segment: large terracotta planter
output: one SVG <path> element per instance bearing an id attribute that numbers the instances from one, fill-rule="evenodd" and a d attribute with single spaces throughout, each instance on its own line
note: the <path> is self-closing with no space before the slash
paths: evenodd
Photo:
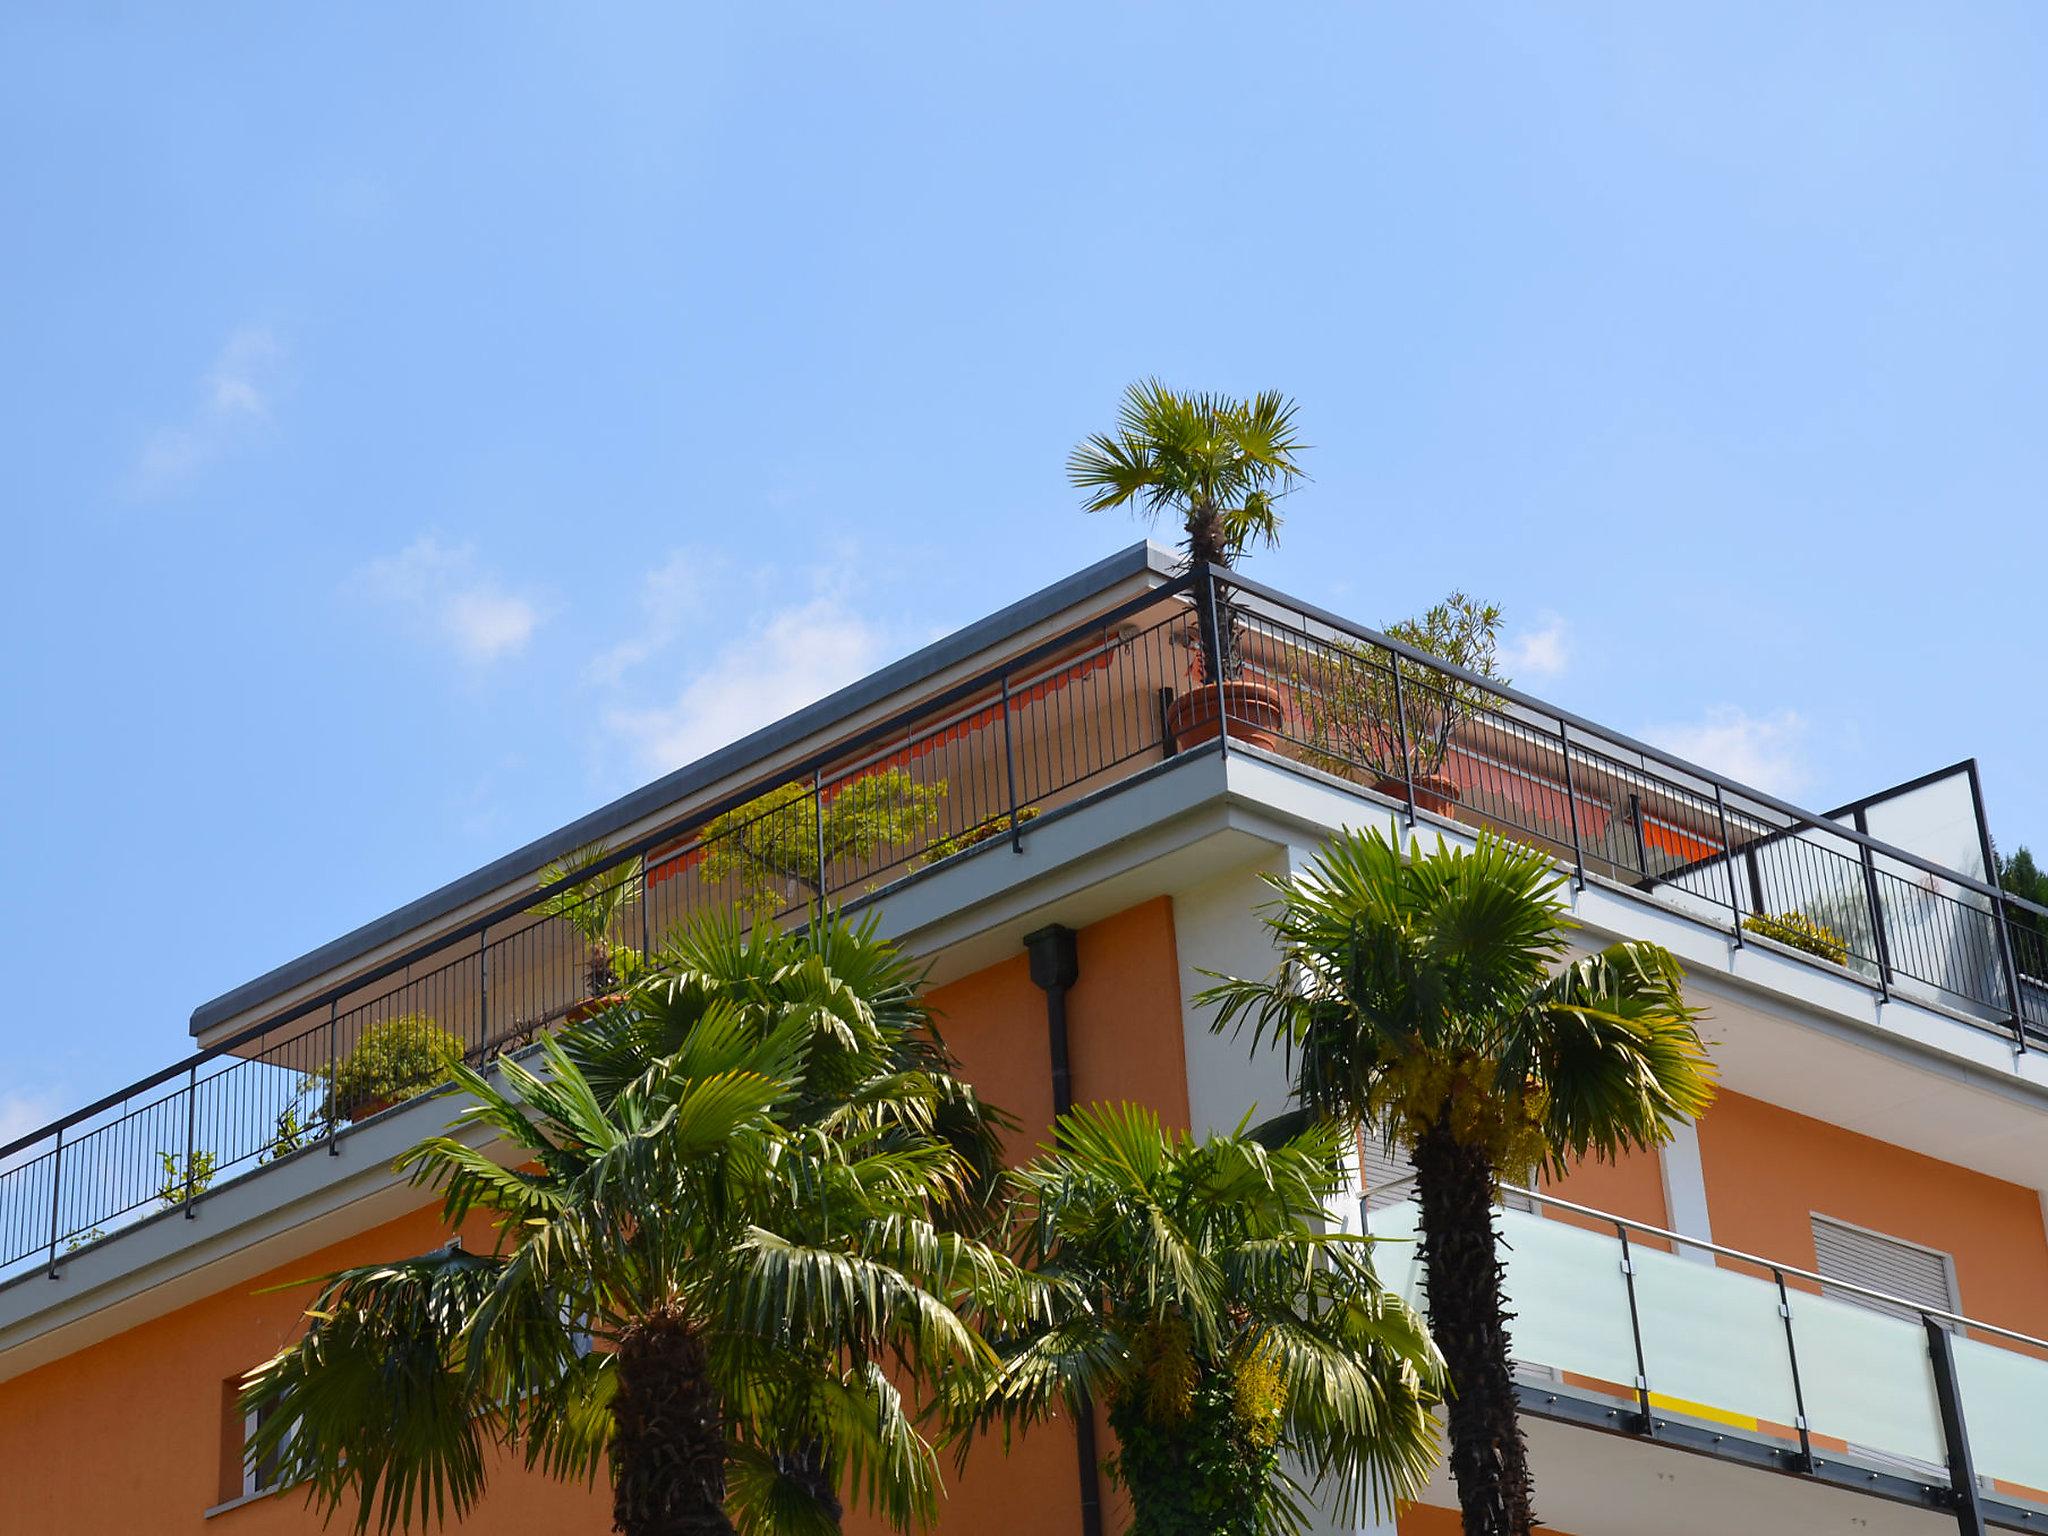
<path id="1" fill-rule="evenodd" d="M 1176 696 L 1166 710 L 1166 726 L 1178 753 L 1217 738 L 1226 719 L 1230 740 L 1270 750 L 1285 719 L 1280 696 L 1275 689 L 1261 682 L 1240 680 L 1200 686 Z"/>
<path id="2" fill-rule="evenodd" d="M 1417 774 L 1413 782 L 1414 801 L 1417 808 L 1448 817 L 1455 816 L 1457 803 L 1461 800 L 1461 788 L 1456 782 L 1440 774 Z M 1406 801 L 1409 787 L 1397 777 L 1380 777 L 1371 787 L 1395 800 Z"/>
<path id="3" fill-rule="evenodd" d="M 628 994 L 624 992 L 617 992 L 586 999 L 570 1006 L 564 1013 L 564 1023 L 572 1025 L 588 1020 L 607 1009 L 625 1002 Z"/>

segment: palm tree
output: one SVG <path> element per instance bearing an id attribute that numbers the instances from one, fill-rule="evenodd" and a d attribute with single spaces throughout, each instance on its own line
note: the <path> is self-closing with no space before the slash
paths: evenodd
<path id="1" fill-rule="evenodd" d="M 609 847 L 601 841 L 573 852 L 549 864 L 538 879 L 541 889 L 558 888 L 535 904 L 533 911 L 560 918 L 585 941 L 586 994 L 592 998 L 604 997 L 624 980 L 615 947 L 617 922 L 627 909 L 643 898 L 644 886 L 639 862 L 631 860 L 608 864 Z"/>
<path id="2" fill-rule="evenodd" d="M 450 1247 L 416 1259 L 343 1271 L 323 1282 L 306 1334 L 250 1377 L 243 1397 L 261 1423 L 247 1453 L 330 1511 L 353 1499 L 358 1530 L 465 1515 L 483 1492 L 488 1451 L 502 1446 L 551 1476 L 590 1479 L 609 1463 L 616 1529 L 628 1535 L 837 1531 L 844 1488 L 899 1529 L 932 1519 L 939 1489 L 932 1450 L 886 1367 L 971 1380 L 994 1363 L 977 1315 L 1016 1325 L 1037 1288 L 1004 1255 L 936 1219 L 975 1187 L 978 1170 L 943 1138 L 919 1132 L 958 1100 L 911 1065 L 881 1073 L 836 1050 L 848 1095 L 831 1104 L 823 1039 L 879 1012 L 907 1022 L 918 1010 L 896 997 L 856 999 L 844 979 L 814 965 L 789 994 L 811 993 L 812 1005 L 775 1006 L 696 976 L 655 975 L 623 1003 L 541 1044 L 543 1072 L 502 1059 L 497 1083 L 465 1067 L 456 1082 L 473 1100 L 450 1134 L 425 1140 L 399 1160 L 417 1184 L 439 1189 L 451 1228 L 482 1211 L 497 1220 L 490 1254 Z M 869 929 L 825 937 L 826 921 L 808 951 L 888 965 Z"/>
<path id="3" fill-rule="evenodd" d="M 1280 520 L 1274 497 L 1302 474 L 1296 456 L 1305 448 L 1294 428 L 1295 402 L 1273 391 L 1244 400 L 1214 393 L 1182 394 L 1152 379 L 1132 384 L 1125 393 L 1115 433 L 1090 435 L 1068 457 L 1069 481 L 1087 494 L 1083 508 L 1092 513 L 1130 505 L 1150 520 L 1165 512 L 1181 520 L 1184 550 L 1191 568 L 1228 567 L 1250 547 L 1276 541 Z M 1227 610 L 1220 635 L 1206 603 L 1197 603 L 1203 658 L 1219 658 L 1220 681 L 1237 676 L 1236 623 Z"/>
<path id="4" fill-rule="evenodd" d="M 1300 1528 L 1304 1492 L 1326 1488 L 1347 1513 L 1416 1493 L 1436 1453 L 1431 1408 L 1441 1369 L 1420 1320 L 1372 1274 L 1365 1238 L 1328 1228 L 1326 1204 L 1342 1188 L 1341 1137 L 1332 1127 L 1313 1127 L 1269 1150 L 1243 1132 L 1200 1140 L 1166 1131 L 1150 1109 L 1100 1105 L 1072 1110 L 1057 1122 L 1052 1150 L 1011 1175 L 1019 1206 L 1020 1254 L 1054 1290 L 1050 1316 L 1003 1339 L 1004 1365 L 972 1407 L 974 1424 L 1027 1422 L 1106 1400 L 1119 1445 L 1112 1467 L 1134 1502 L 1133 1536 L 1255 1536 Z M 1304 1490 L 1281 1467 L 1284 1452 L 1307 1477 Z"/>
<path id="5" fill-rule="evenodd" d="M 1302 878 L 1272 881 L 1280 896 L 1263 909 L 1282 961 L 1270 980 L 1227 979 L 1205 993 L 1218 1029 L 1249 1028 L 1256 1044 L 1275 1040 L 1291 1051 L 1301 1107 L 1347 1126 L 1368 1128 L 1407 1150 L 1416 1171 L 1431 1329 L 1449 1367 L 1449 1456 L 1469 1536 L 1525 1536 L 1533 1524 L 1531 1483 L 1516 1408 L 1493 1209 L 1501 1180 L 1659 1145 L 1677 1120 L 1697 1116 L 1712 1098 L 1711 1072 L 1675 958 L 1655 944 L 1624 942 L 1566 962 L 1568 922 L 1552 863 L 1540 853 L 1482 832 L 1475 852 L 1400 850 L 1378 831 L 1336 836 Z"/>

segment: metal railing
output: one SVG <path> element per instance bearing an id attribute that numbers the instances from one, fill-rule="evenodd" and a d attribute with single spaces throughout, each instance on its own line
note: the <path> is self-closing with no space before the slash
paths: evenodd
<path id="1" fill-rule="evenodd" d="M 0 1148 L 0 1277 L 37 1261 L 56 1271 L 65 1253 L 158 1208 L 186 1212 L 226 1176 L 333 1143 L 341 1127 L 432 1081 L 435 1052 L 482 1062 L 596 1006 L 677 922 L 706 911 L 736 910 L 744 921 L 788 918 L 820 902 L 857 903 L 938 864 L 1002 842 L 1018 849 L 1037 819 L 1056 816 L 1182 750 L 1260 751 L 1390 797 L 1413 818 L 1431 811 L 1502 830 L 1551 851 L 1580 884 L 1593 877 L 1636 888 L 1749 942 L 1751 916 L 1803 910 L 1837 934 L 1844 966 L 1875 988 L 1941 1004 L 2025 1043 L 2028 1029 L 2048 1027 L 2047 949 L 2012 913 L 2042 913 L 1964 875 L 1825 820 L 1237 576 L 1197 571 L 1127 600 L 886 718 L 759 773 L 751 782 L 608 850 L 594 864 L 505 901 L 209 1047 Z"/>

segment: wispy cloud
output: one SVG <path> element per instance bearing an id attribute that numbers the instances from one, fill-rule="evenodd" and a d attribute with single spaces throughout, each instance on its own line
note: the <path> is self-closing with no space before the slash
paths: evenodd
<path id="1" fill-rule="evenodd" d="M 685 551 L 649 573 L 642 586 L 642 623 L 636 632 L 600 653 L 587 668 L 588 680 L 617 699 L 603 718 L 646 771 L 658 773 L 686 764 L 871 672 L 900 638 L 887 626 L 853 608 L 831 577 L 761 572 L 744 581 L 718 565 Z M 654 662 L 690 674 L 680 688 L 646 697 L 636 680 Z M 794 587 L 806 595 L 777 601 Z"/>
<path id="2" fill-rule="evenodd" d="M 1755 717 L 1735 706 L 1712 707 L 1699 720 L 1646 727 L 1644 738 L 1702 766 L 1787 799 L 1797 798 L 1813 781 L 1813 767 L 1807 752 L 1807 721 L 1790 709 Z"/>
<path id="3" fill-rule="evenodd" d="M 1566 672 L 1570 657 L 1569 631 L 1565 618 L 1553 612 L 1546 612 L 1539 616 L 1538 627 L 1511 635 L 1501 648 L 1501 660 L 1508 676 L 1518 681 L 1538 681 L 1554 679 Z"/>
<path id="4" fill-rule="evenodd" d="M 370 600 L 400 612 L 418 633 L 444 644 L 466 663 L 483 664 L 515 656 L 525 649 L 542 618 L 535 601 L 509 590 L 499 577 L 481 565 L 471 544 L 450 545 L 427 533 L 396 554 L 373 560 L 358 571 L 352 586 Z"/>
<path id="5" fill-rule="evenodd" d="M 184 419 L 158 429 L 146 440 L 133 471 L 133 488 L 138 495 L 155 497 L 177 487 L 269 422 L 285 359 L 284 347 L 269 327 L 247 324 L 232 332 L 210 368 L 199 379 L 195 403 Z"/>

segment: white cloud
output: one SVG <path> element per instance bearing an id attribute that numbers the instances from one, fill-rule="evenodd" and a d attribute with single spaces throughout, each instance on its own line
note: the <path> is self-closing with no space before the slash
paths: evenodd
<path id="1" fill-rule="evenodd" d="M 450 545 L 427 533 L 398 553 L 371 561 L 357 573 L 356 587 L 373 600 L 401 611 L 419 631 L 450 646 L 463 660 L 480 665 L 519 654 L 529 642 L 542 617 L 534 601 L 507 590 L 494 574 L 479 567 L 472 545 Z"/>
<path id="2" fill-rule="evenodd" d="M 634 669 L 662 652 L 679 637 L 691 612 L 700 612 L 711 585 L 707 578 L 719 564 L 715 559 L 690 551 L 679 551 L 643 575 L 640 597 L 642 620 L 640 630 L 603 651 L 587 665 L 586 674 L 591 681 L 610 688 L 622 685 Z"/>
<path id="3" fill-rule="evenodd" d="M 1546 611 L 1540 618 L 1539 627 L 1517 633 L 1509 638 L 1502 648 L 1501 659 L 1507 675 L 1518 682 L 1553 679 L 1564 673 L 1569 663 L 1569 638 L 1567 622 L 1559 615 Z"/>
<path id="4" fill-rule="evenodd" d="M 136 492 L 146 496 L 166 492 L 210 463 L 269 420 L 285 356 L 281 343 L 268 327 L 245 324 L 230 335 L 211 367 L 198 382 L 198 399 L 184 420 L 158 429 L 146 440 L 135 467 L 133 481 Z"/>
<path id="5" fill-rule="evenodd" d="M 602 653 L 588 669 L 592 679 L 623 695 L 632 669 L 655 659 L 671 660 L 694 675 L 668 697 L 638 704 L 623 699 L 605 713 L 609 728 L 631 746 L 645 769 L 656 774 L 684 765 L 871 672 L 892 646 L 891 632 L 853 609 L 833 587 L 816 583 L 805 600 L 748 612 L 746 601 L 732 602 L 733 581 L 707 582 L 685 556 L 650 573 L 646 586 L 647 620 L 642 632 Z M 714 647 L 681 644 L 686 628 L 691 637 L 729 636 Z M 787 576 L 757 584 L 770 590 L 788 591 Z"/>
<path id="6" fill-rule="evenodd" d="M 1788 799 L 1795 799 L 1812 781 L 1813 769 L 1806 750 L 1807 721 L 1790 709 L 1755 717 L 1732 705 L 1712 708 L 1698 721 L 1648 727 L 1643 734 L 1647 740 L 1719 774 Z"/>

